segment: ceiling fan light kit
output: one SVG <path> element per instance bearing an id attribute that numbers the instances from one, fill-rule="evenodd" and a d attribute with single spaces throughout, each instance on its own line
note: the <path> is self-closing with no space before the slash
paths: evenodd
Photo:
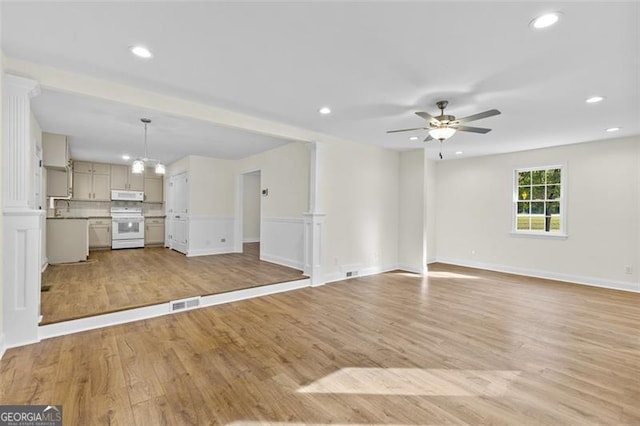
<path id="1" fill-rule="evenodd" d="M 441 140 L 445 140 L 449 138 L 455 134 L 456 130 L 452 127 L 437 127 L 439 128 L 435 128 L 428 131 L 429 135 L 434 139 Z"/>
<path id="2" fill-rule="evenodd" d="M 403 129 L 387 131 L 387 133 L 391 133 L 420 130 L 428 130 L 428 136 L 424 139 L 424 143 L 431 140 L 439 140 L 441 143 L 450 138 L 458 131 L 486 134 L 492 129 L 466 126 L 462 126 L 461 124 L 501 114 L 499 110 L 493 109 L 458 119 L 452 115 L 444 114 L 444 110 L 448 105 L 448 100 L 441 100 L 435 104 L 440 110 L 440 115 L 433 116 L 425 112 L 416 112 L 414 113 L 428 122 L 428 126 L 408 129 Z M 442 152 L 440 151 L 440 158 L 442 159 Z"/>

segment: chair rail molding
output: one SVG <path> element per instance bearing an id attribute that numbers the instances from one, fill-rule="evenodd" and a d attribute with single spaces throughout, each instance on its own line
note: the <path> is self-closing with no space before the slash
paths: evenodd
<path id="1" fill-rule="evenodd" d="M 3 320 L 5 347 L 13 347 L 39 341 L 38 328 L 40 301 L 41 266 L 41 239 L 43 211 L 35 209 L 30 205 L 34 191 L 32 187 L 33 160 L 35 153 L 34 135 L 32 135 L 30 121 L 31 115 L 30 100 L 39 93 L 39 85 L 37 81 L 6 74 L 3 81 L 3 121 L 2 138 L 3 165 L 2 169 L 3 189 L 3 291 Z"/>

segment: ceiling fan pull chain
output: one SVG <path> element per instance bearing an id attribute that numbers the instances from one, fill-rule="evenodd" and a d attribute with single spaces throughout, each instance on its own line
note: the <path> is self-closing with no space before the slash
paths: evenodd
<path id="1" fill-rule="evenodd" d="M 440 141 L 440 147 L 439 158 L 442 159 L 443 159 L 442 150 L 443 141 L 441 139 Z"/>

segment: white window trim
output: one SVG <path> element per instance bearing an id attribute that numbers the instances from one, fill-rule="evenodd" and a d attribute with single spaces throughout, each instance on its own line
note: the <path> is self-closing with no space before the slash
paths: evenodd
<path id="1" fill-rule="evenodd" d="M 567 224 L 567 182 L 568 178 L 567 167 L 567 163 L 558 163 L 556 164 L 551 164 L 535 166 L 530 166 L 514 167 L 512 173 L 512 195 L 511 204 L 512 208 L 511 219 L 511 228 L 510 235 L 517 237 L 539 238 L 548 239 L 568 239 Z M 536 231 L 526 230 L 528 231 L 517 230 L 517 215 L 518 187 L 518 172 L 525 171 L 529 171 L 545 169 L 550 169 L 554 168 L 561 168 L 561 188 L 560 211 L 561 225 L 559 233 L 552 233 L 544 231 Z"/>

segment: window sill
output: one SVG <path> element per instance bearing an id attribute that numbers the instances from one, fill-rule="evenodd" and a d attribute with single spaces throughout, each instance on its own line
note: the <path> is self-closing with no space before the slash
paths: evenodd
<path id="1" fill-rule="evenodd" d="M 550 239 L 554 239 L 565 240 L 569 237 L 566 233 L 545 233 L 531 232 L 511 231 L 510 234 L 515 237 L 533 238 Z"/>

